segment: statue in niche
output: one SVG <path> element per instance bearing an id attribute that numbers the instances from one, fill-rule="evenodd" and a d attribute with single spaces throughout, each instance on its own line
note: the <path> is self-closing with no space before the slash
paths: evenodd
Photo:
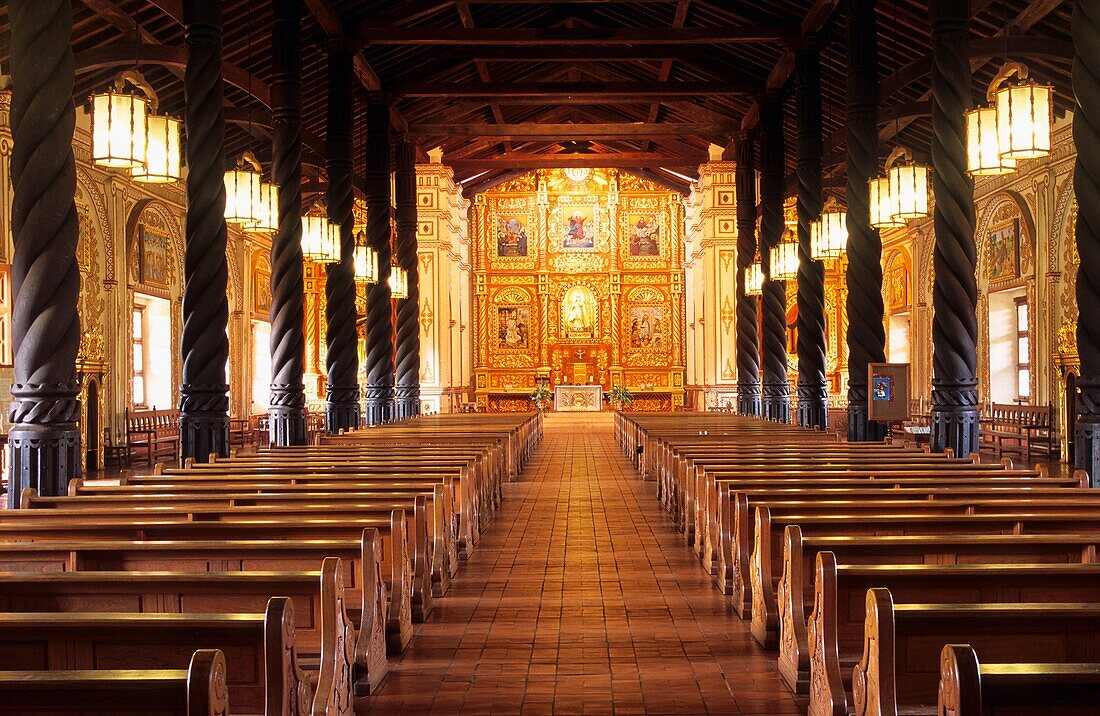
<path id="1" fill-rule="evenodd" d="M 591 290 L 584 286 L 574 286 L 565 294 L 562 304 L 562 314 L 565 331 L 568 337 L 579 337 L 590 338 L 595 336 L 597 312 L 596 300 Z"/>

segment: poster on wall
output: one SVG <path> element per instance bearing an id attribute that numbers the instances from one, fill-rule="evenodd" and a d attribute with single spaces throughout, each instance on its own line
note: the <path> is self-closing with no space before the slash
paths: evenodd
<path id="1" fill-rule="evenodd" d="M 910 419 L 909 383 L 910 363 L 870 363 L 868 367 L 868 379 L 869 393 L 868 398 L 869 420 L 881 422 L 900 422 Z"/>
<path id="2" fill-rule="evenodd" d="M 988 277 L 990 281 L 1000 281 L 1019 277 L 1020 271 L 1020 223 L 1018 217 L 991 228 L 988 233 L 989 261 Z"/>
<path id="3" fill-rule="evenodd" d="M 142 223 L 138 228 L 139 254 L 139 281 L 145 284 L 162 288 L 168 288 L 169 279 L 168 274 L 168 238 L 166 234 L 152 229 Z"/>

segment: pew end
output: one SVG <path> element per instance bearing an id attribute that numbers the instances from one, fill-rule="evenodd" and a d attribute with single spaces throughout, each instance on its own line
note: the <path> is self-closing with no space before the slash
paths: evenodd
<path id="1" fill-rule="evenodd" d="M 362 580 L 361 611 L 360 623 L 354 648 L 357 670 L 353 678 L 354 697 L 365 697 L 375 692 L 390 669 L 387 657 L 387 594 L 381 572 L 382 554 L 382 542 L 380 532 L 374 528 L 367 528 L 362 532 L 361 545 Z"/>
<path id="2" fill-rule="evenodd" d="M 38 493 L 36 489 L 31 487 L 21 489 L 19 501 L 19 509 L 24 510 L 31 509 L 34 499 L 38 497 Z"/>
<path id="3" fill-rule="evenodd" d="M 981 682 L 980 667 L 976 653 L 969 645 L 959 645 L 947 644 L 942 649 L 940 659 L 940 680 L 939 684 L 937 713 L 941 716 L 948 714 L 955 716 L 981 716 Z"/>
<path id="4" fill-rule="evenodd" d="M 67 488 L 67 497 L 74 497 L 78 495 L 84 484 L 83 478 L 78 477 L 69 481 Z"/>

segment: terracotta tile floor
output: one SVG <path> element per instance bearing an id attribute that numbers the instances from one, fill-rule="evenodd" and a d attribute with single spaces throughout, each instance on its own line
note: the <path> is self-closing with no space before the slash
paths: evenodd
<path id="1" fill-rule="evenodd" d="M 508 486 L 505 504 L 447 594 L 369 704 L 370 714 L 796 714 L 797 708 L 775 674 L 774 661 L 762 653 L 657 507 L 653 482 L 642 483 L 614 444 L 611 415 L 548 415 L 544 443 L 520 480 Z"/>

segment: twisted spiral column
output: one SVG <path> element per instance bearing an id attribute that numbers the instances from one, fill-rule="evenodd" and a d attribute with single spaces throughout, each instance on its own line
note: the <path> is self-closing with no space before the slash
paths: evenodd
<path id="1" fill-rule="evenodd" d="M 979 423 L 976 369 L 977 360 L 976 347 L 977 331 L 973 183 L 966 171 L 966 141 L 964 112 L 972 106 L 971 81 L 967 42 L 968 7 L 954 0 L 930 0 L 932 67 L 932 145 L 935 237 L 933 303 L 933 358 L 931 447 L 938 452 L 952 447 L 956 455 L 965 456 L 977 451 Z"/>
<path id="2" fill-rule="evenodd" d="M 229 353 L 227 332 L 228 318 L 224 171 L 224 96 L 221 63 L 222 16 L 220 0 L 190 0 L 183 4 L 187 63 L 185 72 L 187 183 L 187 206 L 185 237 L 182 349 L 183 364 L 180 406 L 181 456 L 204 463 L 211 452 L 228 456 L 228 389 L 225 368 Z"/>
<path id="3" fill-rule="evenodd" d="M 398 264 L 408 272 L 408 297 L 398 303 L 396 315 L 396 335 L 395 416 L 398 420 L 419 415 L 419 387 L 420 341 L 417 239 L 417 223 L 415 145 L 404 139 L 396 144 L 395 191 L 395 253 Z"/>
<path id="4" fill-rule="evenodd" d="M 797 207 L 799 255 L 797 290 L 798 419 L 801 426 L 824 430 L 828 422 L 824 277 L 824 264 L 813 259 L 810 224 L 820 217 L 823 203 L 821 91 L 820 80 L 820 55 L 816 40 L 811 38 L 808 47 L 800 52 L 797 58 Z"/>
<path id="5" fill-rule="evenodd" d="M 394 343 L 392 309 L 388 284 L 391 257 L 390 230 L 391 209 L 389 172 L 390 163 L 389 106 L 381 97 L 370 97 L 366 113 L 368 132 L 364 181 L 368 214 L 367 237 L 370 246 L 377 251 L 379 263 L 379 281 L 368 288 L 366 324 L 366 381 L 365 398 L 366 420 L 369 425 L 379 424 L 392 418 L 394 402 Z"/>
<path id="6" fill-rule="evenodd" d="M 271 304 L 270 308 L 272 375 L 269 415 L 269 441 L 279 446 L 304 445 L 307 439 L 304 385 L 303 381 L 305 344 L 304 325 L 304 283 L 301 247 L 301 85 L 300 42 L 301 0 L 275 0 L 272 38 L 273 70 L 271 87 L 273 132 L 272 151 L 272 177 L 278 188 L 278 227 L 271 247 Z"/>
<path id="7" fill-rule="evenodd" d="M 1079 413 L 1075 433 L 1075 462 L 1077 467 L 1088 471 L 1092 486 L 1100 488 L 1100 7 L 1091 0 L 1076 0 L 1074 8 L 1072 33 L 1075 49 L 1072 80 L 1076 103 L 1073 119 L 1073 136 L 1077 151 L 1073 181 L 1079 207 L 1076 222 L 1076 241 L 1080 260 L 1076 282 L 1076 295 L 1078 307 L 1077 342 L 1080 361 L 1080 391 L 1077 407 Z"/>
<path id="8" fill-rule="evenodd" d="M 326 265 L 326 362 L 327 374 L 326 405 L 326 426 L 329 433 L 356 428 L 359 422 L 358 351 L 356 292 L 353 265 L 354 240 L 353 231 L 353 187 L 352 174 L 354 150 L 353 129 L 353 61 L 351 52 L 344 47 L 334 47 L 329 51 L 328 64 L 329 91 L 327 108 L 326 161 L 328 180 L 326 197 L 329 221 L 340 228 L 340 263 Z"/>
<path id="9" fill-rule="evenodd" d="M 10 167 L 13 187 L 12 226 L 15 249 L 12 268 L 13 296 L 14 380 L 9 414 L 11 457 L 8 491 L 10 508 L 17 508 L 22 488 L 34 488 L 44 495 L 65 495 L 69 479 L 81 475 L 78 391 L 75 361 L 81 337 L 77 306 L 80 278 L 75 258 L 79 229 L 75 205 L 76 173 L 72 145 L 75 117 L 73 102 L 74 65 L 71 47 L 72 11 L 69 0 L 12 0 L 10 5 L 12 93 L 10 118 L 14 137 Z"/>
<path id="10" fill-rule="evenodd" d="M 878 153 L 877 108 L 879 92 L 877 80 L 877 26 L 874 14 L 875 0 L 849 0 L 847 18 L 847 87 L 846 154 L 847 182 L 846 191 L 848 240 L 846 277 L 848 326 L 847 331 L 849 377 L 848 382 L 848 440 L 853 441 L 881 441 L 885 435 L 884 424 L 868 420 L 867 364 L 885 361 L 884 307 L 882 293 L 881 240 L 878 230 L 870 225 L 869 180 L 877 174 Z"/>
<path id="11" fill-rule="evenodd" d="M 767 96 L 761 104 L 760 135 L 760 149 L 762 170 L 761 183 L 761 253 L 765 275 L 770 275 L 770 249 L 780 242 L 784 228 L 783 204 L 784 192 L 784 164 L 783 107 L 782 100 L 776 96 Z M 786 282 L 769 280 L 764 283 L 761 300 L 762 324 L 761 358 L 762 364 L 762 405 L 764 417 L 781 422 L 789 422 L 790 414 L 786 342 Z"/>
<path id="12" fill-rule="evenodd" d="M 754 138 L 749 134 L 743 134 L 739 139 L 736 149 L 736 171 L 735 178 L 738 239 L 737 254 L 736 355 L 738 384 L 738 412 L 743 415 L 761 416 L 761 400 L 759 366 L 759 347 L 756 296 L 745 295 L 745 271 L 752 265 L 756 250 L 756 203 Z"/>

